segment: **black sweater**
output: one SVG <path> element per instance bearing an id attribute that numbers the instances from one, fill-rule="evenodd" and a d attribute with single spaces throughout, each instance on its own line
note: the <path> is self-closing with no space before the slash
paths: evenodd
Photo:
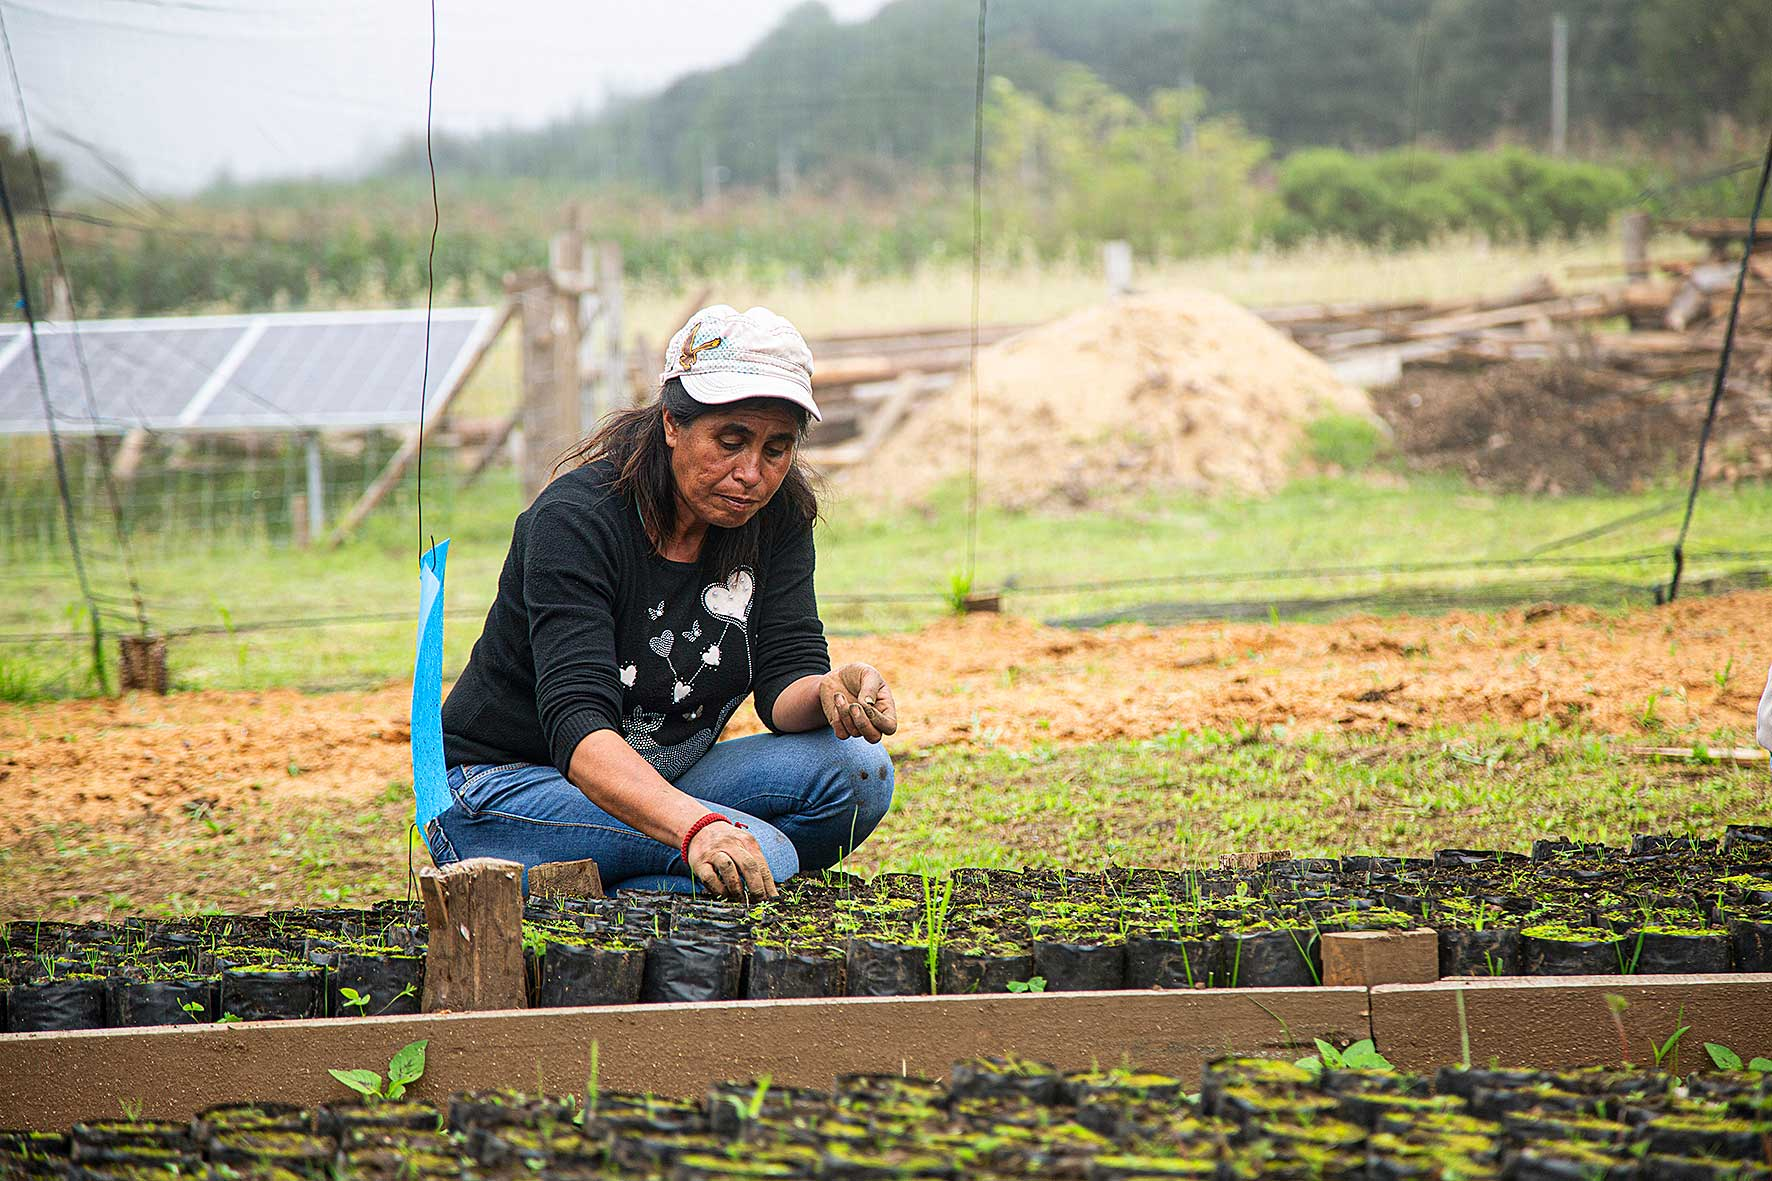
<path id="1" fill-rule="evenodd" d="M 674 781 L 706 753 L 746 694 L 754 690 L 759 718 L 773 730 L 775 699 L 795 679 L 829 671 L 829 656 L 815 602 L 813 529 L 779 496 L 762 509 L 759 568 L 742 568 L 720 582 L 699 564 L 667 561 L 653 552 L 634 506 L 611 489 L 612 465 L 597 462 L 558 476 L 517 519 L 493 604 L 466 667 L 441 709 L 446 764 L 550 763 L 565 774 L 579 741 L 597 730 L 616 729 L 665 779 Z"/>

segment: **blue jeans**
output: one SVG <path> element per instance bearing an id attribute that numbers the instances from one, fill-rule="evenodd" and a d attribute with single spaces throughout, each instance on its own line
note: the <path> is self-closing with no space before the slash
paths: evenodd
<path id="1" fill-rule="evenodd" d="M 894 779 L 891 761 L 883 747 L 821 730 L 798 734 L 762 734 L 716 743 L 675 785 L 713 810 L 749 825 L 778 883 L 798 872 L 833 866 L 872 832 L 891 804 Z M 602 810 L 550 765 L 519 764 L 458 766 L 447 772 L 453 804 L 428 824 L 424 837 L 438 865 L 472 857 L 491 857 L 520 862 L 526 868 L 546 862 L 595 859 L 606 889 L 697 890 L 679 851 L 639 832 Z"/>

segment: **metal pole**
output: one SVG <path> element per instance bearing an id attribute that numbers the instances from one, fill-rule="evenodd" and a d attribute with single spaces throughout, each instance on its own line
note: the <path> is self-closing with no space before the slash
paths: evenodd
<path id="1" fill-rule="evenodd" d="M 1558 13 L 1552 19 L 1551 107 L 1550 149 L 1552 156 L 1563 157 L 1567 149 L 1568 109 L 1568 49 L 1569 25 L 1565 15 Z"/>
<path id="2" fill-rule="evenodd" d="M 309 538 L 318 538 L 323 535 L 325 518 L 323 475 L 323 457 L 319 432 L 310 432 L 305 436 L 306 458 L 306 474 L 308 534 Z"/>

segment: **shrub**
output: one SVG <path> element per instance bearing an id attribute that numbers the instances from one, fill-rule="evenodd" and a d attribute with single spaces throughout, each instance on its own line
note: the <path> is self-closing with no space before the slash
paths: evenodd
<path id="1" fill-rule="evenodd" d="M 1630 203 L 1639 186 L 1626 170 L 1608 165 L 1560 160 L 1517 148 L 1452 155 L 1414 148 L 1363 156 L 1335 149 L 1312 149 L 1295 153 L 1280 164 L 1275 178 L 1282 211 L 1266 228 L 1267 236 L 1284 246 L 1312 237 L 1340 238 L 1379 247 L 1416 245 L 1444 234 L 1474 232 L 1499 242 L 1573 238 L 1603 230 L 1614 213 Z"/>
<path id="2" fill-rule="evenodd" d="M 1310 458 L 1321 466 L 1335 465 L 1347 471 L 1357 471 L 1371 466 L 1386 448 L 1386 438 L 1377 423 L 1361 415 L 1330 414 L 1311 421 L 1306 428 L 1306 444 Z"/>

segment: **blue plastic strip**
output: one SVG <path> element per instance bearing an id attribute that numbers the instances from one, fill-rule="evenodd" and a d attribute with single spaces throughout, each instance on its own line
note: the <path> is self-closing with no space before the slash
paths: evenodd
<path id="1" fill-rule="evenodd" d="M 447 538 L 420 558 L 421 593 L 410 719 L 410 731 L 415 807 L 414 820 L 422 836 L 430 820 L 445 811 L 451 801 L 447 786 L 441 726 L 444 582 L 448 542 Z"/>

